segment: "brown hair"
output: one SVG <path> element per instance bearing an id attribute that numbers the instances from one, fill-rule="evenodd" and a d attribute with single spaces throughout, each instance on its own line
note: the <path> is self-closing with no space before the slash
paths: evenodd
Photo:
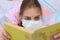
<path id="1" fill-rule="evenodd" d="M 23 1 L 20 8 L 20 13 L 19 14 L 20 16 L 24 14 L 23 13 L 26 8 L 35 7 L 39 8 L 41 12 L 42 15 L 42 11 L 40 3 L 39 4 L 38 0 L 23 0 Z M 21 26 L 22 26 L 22 22 L 18 24 L 20 25 Z"/>
<path id="2" fill-rule="evenodd" d="M 42 10 L 41 7 L 40 2 L 39 4 L 38 0 L 23 0 L 22 5 L 21 3 L 20 11 L 19 15 L 22 15 L 25 9 L 28 8 L 33 7 L 31 6 L 35 7 L 40 8 L 40 12 Z"/>

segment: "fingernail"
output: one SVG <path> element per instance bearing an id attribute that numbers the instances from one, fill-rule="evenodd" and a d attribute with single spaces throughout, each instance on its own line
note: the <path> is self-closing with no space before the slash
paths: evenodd
<path id="1" fill-rule="evenodd" d="M 54 36 L 54 38 L 57 38 L 57 36 Z"/>

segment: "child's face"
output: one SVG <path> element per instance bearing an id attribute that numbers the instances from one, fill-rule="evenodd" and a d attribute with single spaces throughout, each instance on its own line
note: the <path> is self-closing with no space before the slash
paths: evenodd
<path id="1" fill-rule="evenodd" d="M 30 7 L 32 8 L 29 8 L 25 10 L 24 10 L 23 14 L 22 19 L 29 20 L 40 20 L 41 16 L 40 18 L 41 14 L 41 13 L 39 9 L 40 8 L 36 8 Z"/>

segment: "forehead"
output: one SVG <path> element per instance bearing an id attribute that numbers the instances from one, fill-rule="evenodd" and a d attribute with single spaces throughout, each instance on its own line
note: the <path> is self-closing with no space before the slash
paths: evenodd
<path id="1" fill-rule="evenodd" d="M 39 13 L 41 13 L 39 8 L 34 8 L 33 7 L 25 9 L 24 13 L 23 11 L 23 16 L 32 16 L 30 17 L 36 16 L 41 14 Z"/>

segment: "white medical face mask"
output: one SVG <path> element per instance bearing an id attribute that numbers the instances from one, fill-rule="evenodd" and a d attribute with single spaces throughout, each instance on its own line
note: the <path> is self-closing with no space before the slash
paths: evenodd
<path id="1" fill-rule="evenodd" d="M 22 25 L 27 29 L 31 30 L 35 30 L 42 27 L 42 25 L 41 27 L 42 21 L 40 20 L 36 21 L 30 20 L 22 20 Z"/>

